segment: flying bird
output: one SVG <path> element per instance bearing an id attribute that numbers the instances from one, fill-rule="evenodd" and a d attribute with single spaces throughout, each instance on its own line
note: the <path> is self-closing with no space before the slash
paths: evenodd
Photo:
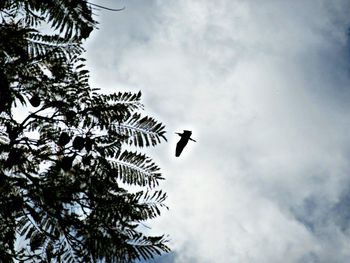
<path id="1" fill-rule="evenodd" d="M 176 146 L 176 151 L 175 156 L 178 157 L 179 157 L 184 148 L 187 144 L 189 140 L 196 142 L 194 139 L 190 138 L 192 133 L 192 132 L 188 130 L 184 130 L 183 133 L 175 133 L 177 134 L 181 137 L 179 141 Z"/>

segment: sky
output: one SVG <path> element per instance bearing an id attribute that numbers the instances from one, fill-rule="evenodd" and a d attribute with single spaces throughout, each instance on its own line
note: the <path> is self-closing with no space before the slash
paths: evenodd
<path id="1" fill-rule="evenodd" d="M 164 263 L 219 263 L 223 262 L 272 263 L 289 262 L 312 263 L 346 263 L 350 256 L 350 103 L 350 48 L 349 44 L 350 2 L 346 0 L 298 0 L 294 1 L 274 0 L 199 0 L 151 0 L 147 1 L 127 0 L 94 0 L 99 4 L 115 8 L 126 7 L 120 12 L 96 11 L 100 29 L 93 32 L 86 45 L 92 87 L 101 88 L 103 92 L 142 91 L 145 114 L 153 116 L 166 125 L 168 142 L 146 151 L 160 166 L 166 179 L 160 187 L 168 193 L 167 205 L 171 209 L 163 211 L 163 215 L 149 223 L 151 234 L 169 234 L 172 253 L 151 262 Z M 174 156 L 175 146 L 179 137 L 173 133 L 191 129 L 197 142 L 189 142 L 179 159 Z"/>

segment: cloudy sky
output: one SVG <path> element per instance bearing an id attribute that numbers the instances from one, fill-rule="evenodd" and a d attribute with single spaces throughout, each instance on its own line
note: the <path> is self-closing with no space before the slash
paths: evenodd
<path id="1" fill-rule="evenodd" d="M 123 90 L 142 91 L 146 112 L 167 125 L 168 141 L 148 152 L 161 167 L 166 180 L 161 186 L 169 195 L 167 203 L 171 209 L 150 224 L 153 234 L 169 233 L 173 253 L 154 262 L 161 263 L 206 263 L 237 262 L 260 263 L 301 262 L 340 263 L 347 262 L 350 256 L 350 53 L 348 33 L 350 22 L 350 2 L 346 0 L 263 0 L 166 0 L 139 1 L 135 0 L 97 0 L 93 2 L 116 8 L 126 6 L 123 12 L 97 11 L 101 29 L 94 32 L 86 45 L 92 85 L 108 92 Z M 189 143 L 180 159 L 173 156 L 178 137 L 173 133 L 184 129 L 192 130 L 197 143 Z"/>

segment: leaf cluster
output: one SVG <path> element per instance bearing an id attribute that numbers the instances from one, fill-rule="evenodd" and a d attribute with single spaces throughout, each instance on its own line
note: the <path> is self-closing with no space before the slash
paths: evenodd
<path id="1" fill-rule="evenodd" d="M 96 24 L 92 17 L 92 11 L 87 1 L 74 0 L 31 0 L 21 1 L 5 0 L 0 3 L 0 28 L 0 92 L 0 262 L 132 262 L 138 259 L 149 259 L 168 250 L 165 236 L 146 236 L 142 230 L 143 223 L 160 215 L 167 194 L 157 188 L 163 178 L 158 167 L 151 158 L 138 151 L 126 150 L 124 146 L 137 148 L 156 146 L 165 139 L 165 126 L 153 118 L 142 114 L 141 93 L 123 92 L 104 94 L 89 86 L 89 73 L 85 67 L 85 61 L 81 56 L 82 52 L 81 41 Z M 46 21 L 57 33 L 52 35 L 43 34 L 36 28 Z M 24 114 L 20 118 L 16 117 L 13 112 L 19 105 Z"/>

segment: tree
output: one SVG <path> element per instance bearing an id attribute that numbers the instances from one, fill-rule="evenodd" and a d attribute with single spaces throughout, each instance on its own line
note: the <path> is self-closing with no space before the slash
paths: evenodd
<path id="1" fill-rule="evenodd" d="M 142 115 L 141 93 L 122 92 L 103 94 L 88 85 L 89 74 L 84 65 L 82 42 L 98 23 L 92 18 L 92 5 L 83 0 L 3 0 L 0 4 L 0 164 L 0 262 L 132 262 L 137 259 L 148 259 L 169 250 L 164 236 L 147 236 L 142 231 L 143 222 L 158 216 L 166 198 L 166 193 L 156 187 L 163 178 L 159 168 L 151 158 L 140 152 L 125 149 L 155 146 L 162 140 L 166 140 L 164 126 L 151 117 Z M 38 31 L 39 26 L 46 23 L 53 29 L 54 34 L 49 35 Z M 17 106 L 27 113 L 21 118 L 16 117 L 13 111 Z"/>

